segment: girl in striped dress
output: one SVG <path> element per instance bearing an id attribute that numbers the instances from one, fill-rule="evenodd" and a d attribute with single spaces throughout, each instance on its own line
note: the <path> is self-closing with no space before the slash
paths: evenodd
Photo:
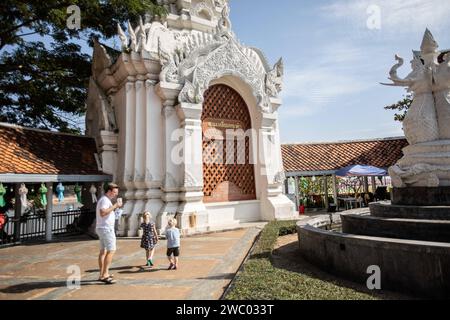
<path id="1" fill-rule="evenodd" d="M 158 242 L 158 238 L 156 229 L 155 224 L 151 221 L 152 217 L 150 212 L 145 212 L 143 215 L 143 223 L 140 225 L 143 231 L 143 235 L 141 241 L 141 248 L 146 249 L 146 265 L 149 267 L 153 267 L 154 263 L 153 262 L 153 258 L 156 245 Z"/>

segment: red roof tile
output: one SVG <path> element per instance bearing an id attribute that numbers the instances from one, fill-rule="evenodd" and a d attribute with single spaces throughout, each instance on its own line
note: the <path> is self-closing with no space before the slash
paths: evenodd
<path id="1" fill-rule="evenodd" d="M 103 173 L 99 171 L 94 154 L 96 153 L 96 145 L 94 139 L 85 137 L 26 128 L 4 124 L 0 124 L 0 174 L 10 173 L 17 174 L 45 174 L 72 175 L 102 175 Z"/>
<path id="2" fill-rule="evenodd" d="M 382 168 L 387 168 L 395 164 L 399 159 L 403 157 L 402 149 L 408 145 L 407 139 L 401 138 L 388 138 L 386 139 L 363 141 L 352 141 L 332 143 L 290 144 L 282 145 L 282 151 L 284 167 L 287 172 L 333 171 L 351 165 L 359 164 L 362 165 L 370 165 Z"/>

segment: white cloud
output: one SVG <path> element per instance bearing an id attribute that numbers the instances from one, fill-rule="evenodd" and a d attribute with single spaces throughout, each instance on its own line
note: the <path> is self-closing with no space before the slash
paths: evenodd
<path id="1" fill-rule="evenodd" d="M 322 67 L 317 68 L 294 70 L 287 70 L 286 74 L 284 98 L 289 98 L 293 97 L 302 98 L 311 102 L 322 104 L 331 102 L 340 97 L 343 96 L 363 91 L 373 85 L 361 82 L 363 81 L 350 74 L 339 73 L 339 72 L 330 68 Z"/>
<path id="2" fill-rule="evenodd" d="M 287 116 L 308 116 L 321 112 L 325 109 L 336 105 L 339 100 L 351 95 L 361 93 L 378 84 L 367 77 L 367 73 L 363 74 L 359 72 L 361 66 L 370 71 L 371 65 L 367 60 L 364 54 L 364 50 L 345 43 L 331 43 L 326 46 L 321 48 L 319 52 L 309 54 L 313 57 L 309 59 L 310 63 L 304 63 L 309 58 L 305 55 L 300 67 L 294 65 L 286 69 L 283 94 L 283 99 L 285 99 L 285 105 L 284 114 Z"/>
<path id="3" fill-rule="evenodd" d="M 375 5 L 379 7 L 381 11 L 381 28 L 384 34 L 398 35 L 403 33 L 423 33 L 426 27 L 433 31 L 440 31 L 448 28 L 449 25 L 450 1 L 444 0 L 347 0 L 345 1 L 338 1 L 332 4 L 321 7 L 321 11 L 327 16 L 348 20 L 354 27 L 361 28 L 367 28 L 367 21 L 370 15 L 367 11 L 369 7 Z"/>

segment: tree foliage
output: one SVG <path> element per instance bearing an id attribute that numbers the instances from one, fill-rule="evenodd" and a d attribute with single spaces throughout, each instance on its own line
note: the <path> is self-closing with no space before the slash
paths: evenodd
<path id="1" fill-rule="evenodd" d="M 165 8 L 157 4 L 156 0 L 3 0 L 0 11 L 0 121 L 19 124 L 26 126 L 70 132 L 80 132 L 80 126 L 73 119 L 84 115 L 88 81 L 91 71 L 91 57 L 82 51 L 84 46 L 91 45 L 93 37 L 106 40 L 116 36 L 118 22 L 124 29 L 128 20 L 135 23 L 139 17 L 147 13 L 160 16 L 166 13 Z M 67 27 L 67 22 L 73 12 L 67 11 L 70 5 L 77 5 L 80 9 L 80 30 L 72 30 Z"/>
<path id="2" fill-rule="evenodd" d="M 396 111 L 395 115 L 394 116 L 395 121 L 403 122 L 405 118 L 406 114 L 410 107 L 412 103 L 413 99 L 411 94 L 407 94 L 403 99 L 396 103 L 385 107 L 386 110 L 392 110 Z"/>

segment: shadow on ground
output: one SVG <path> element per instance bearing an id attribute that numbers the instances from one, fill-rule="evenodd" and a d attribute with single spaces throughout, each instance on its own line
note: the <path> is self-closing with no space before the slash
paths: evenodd
<path id="1" fill-rule="evenodd" d="M 13 294 L 26 293 L 34 290 L 45 289 L 49 289 L 53 288 L 55 289 L 60 288 L 67 287 L 67 281 L 59 281 L 57 282 L 37 282 L 23 283 L 7 287 L 0 290 L 1 293 L 9 294 Z M 80 286 L 87 286 L 102 285 L 106 285 L 98 281 L 80 281 Z"/>
<path id="2" fill-rule="evenodd" d="M 62 235 L 56 236 L 51 242 L 47 242 L 45 239 L 41 239 L 23 240 L 17 244 L 11 243 L 10 244 L 6 243 L 4 245 L 0 245 L 0 249 L 5 248 L 10 248 L 16 246 L 22 246 L 29 247 L 34 246 L 51 244 L 66 243 L 82 242 L 97 241 L 96 239 L 86 234 L 80 234 L 78 235 Z"/>

